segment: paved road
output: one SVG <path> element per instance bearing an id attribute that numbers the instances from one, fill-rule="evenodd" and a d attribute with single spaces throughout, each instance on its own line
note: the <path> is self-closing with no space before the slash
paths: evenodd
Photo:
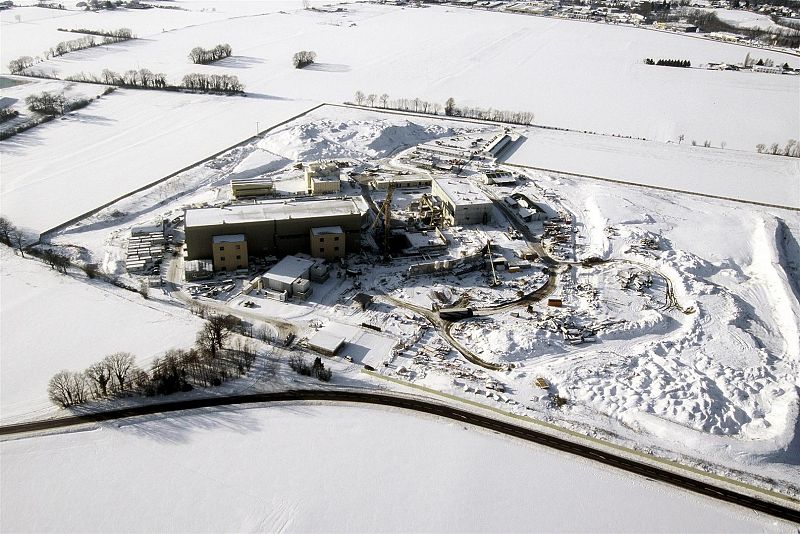
<path id="1" fill-rule="evenodd" d="M 168 413 L 203 408 L 233 405 L 309 401 L 360 403 L 387 406 L 430 414 L 487 429 L 596 461 L 606 465 L 717 499 L 742 506 L 786 520 L 800 523 L 800 507 L 790 507 L 788 498 L 786 505 L 759 498 L 672 472 L 658 467 L 547 434 L 533 429 L 470 412 L 462 409 L 425 400 L 388 394 L 345 390 L 321 390 L 299 390 L 177 401 L 74 416 L 58 419 L 16 424 L 0 427 L 0 436 L 8 436 L 31 432 L 70 427 L 83 424 L 117 420 L 137 416 Z"/>

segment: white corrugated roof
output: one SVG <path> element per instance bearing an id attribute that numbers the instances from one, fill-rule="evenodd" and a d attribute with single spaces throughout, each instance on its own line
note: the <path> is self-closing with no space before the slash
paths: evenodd
<path id="1" fill-rule="evenodd" d="M 264 277 L 288 284 L 294 283 L 299 278 L 314 264 L 314 261 L 296 257 L 297 256 L 286 256 L 266 273 Z"/>
<path id="2" fill-rule="evenodd" d="M 341 199 L 332 199 L 301 201 L 297 200 L 272 200 L 252 204 L 232 205 L 223 207 L 187 209 L 185 222 L 186 228 L 227 224 L 233 224 L 277 220 L 298 219 L 328 216 L 339 216 L 353 214 L 364 214 L 368 208 L 361 197 L 349 197 Z"/>

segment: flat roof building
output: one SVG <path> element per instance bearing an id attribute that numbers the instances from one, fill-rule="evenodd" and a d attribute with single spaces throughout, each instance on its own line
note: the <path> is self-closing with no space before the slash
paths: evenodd
<path id="1" fill-rule="evenodd" d="M 212 239 L 212 252 L 214 271 L 234 271 L 240 269 L 246 269 L 248 266 L 248 257 L 247 242 L 244 234 L 234 234 L 230 235 L 215 235 Z"/>
<path id="2" fill-rule="evenodd" d="M 273 182 L 271 178 L 267 177 L 251 177 L 247 178 L 233 178 L 230 183 L 231 187 L 231 192 L 234 198 L 238 199 L 269 195 L 273 193 Z"/>
<path id="3" fill-rule="evenodd" d="M 360 250 L 360 231 L 368 207 L 361 197 L 347 197 L 347 198 L 307 200 L 271 200 L 247 204 L 185 210 L 185 238 L 188 260 L 212 258 L 213 236 L 242 234 L 245 238 L 250 256 L 281 256 L 300 252 L 309 253 L 311 229 L 319 227 L 340 226 L 344 234 L 345 244 L 347 252 L 356 252 Z"/>
<path id="4" fill-rule="evenodd" d="M 473 183 L 466 179 L 445 178 L 441 179 L 434 179 L 432 185 L 432 195 L 442 201 L 445 221 L 452 225 L 484 224 L 488 222 L 492 207 L 492 200 Z"/>
<path id="5" fill-rule="evenodd" d="M 318 258 L 323 258 L 329 261 L 337 260 L 346 256 L 346 241 L 344 232 L 340 226 L 329 226 L 312 228 L 310 238 L 311 256 Z"/>
<path id="6" fill-rule="evenodd" d="M 340 191 L 340 171 L 336 162 L 331 161 L 329 162 L 321 162 L 308 164 L 305 169 L 306 186 L 309 194 L 317 195 L 327 193 L 336 193 Z"/>
<path id="7" fill-rule="evenodd" d="M 296 296 L 302 298 L 308 297 L 311 293 L 311 287 L 309 277 L 309 273 L 314 261 L 294 256 L 286 256 L 266 273 L 262 277 L 262 284 L 271 290 L 281 292 L 285 292 L 288 297 Z"/>

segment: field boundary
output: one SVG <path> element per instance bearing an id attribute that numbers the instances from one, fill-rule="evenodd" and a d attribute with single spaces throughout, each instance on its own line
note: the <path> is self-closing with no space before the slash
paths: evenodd
<path id="1" fill-rule="evenodd" d="M 455 402 L 488 411 L 517 420 L 545 428 L 552 431 L 585 441 L 629 455 L 648 462 L 652 462 L 697 476 L 710 478 L 754 493 L 767 496 L 771 498 L 797 504 L 796 500 L 789 496 L 727 477 L 695 468 L 675 461 L 638 451 L 627 447 L 594 437 L 586 435 L 534 417 L 517 415 L 482 403 L 395 378 L 386 376 L 374 371 L 370 371 L 362 368 L 361 372 L 375 378 L 411 388 Z"/>
<path id="2" fill-rule="evenodd" d="M 325 103 L 320 103 L 302 112 L 273 125 L 272 125 L 256 134 L 216 152 L 200 160 L 191 163 L 178 170 L 134 190 L 124 194 L 102 205 L 49 229 L 40 233 L 38 243 L 40 243 L 50 234 L 63 230 L 84 219 L 91 216 L 108 207 L 122 200 L 160 184 L 173 177 L 190 169 L 207 162 L 235 148 L 251 142 L 276 129 L 302 117 L 326 105 Z"/>

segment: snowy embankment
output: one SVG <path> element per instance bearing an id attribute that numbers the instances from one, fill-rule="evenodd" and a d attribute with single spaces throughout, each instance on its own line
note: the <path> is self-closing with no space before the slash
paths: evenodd
<path id="1" fill-rule="evenodd" d="M 800 208 L 800 159 L 760 154 L 754 152 L 691 146 L 691 140 L 668 144 L 567 132 L 530 128 L 525 130 L 525 140 L 509 155 L 508 163 L 615 180 L 637 184 L 788 207 Z M 713 144 L 717 147 L 722 139 L 715 140 Z"/>
<path id="2" fill-rule="evenodd" d="M 189 347 L 193 342 L 201 322 L 185 310 L 160 300 L 157 290 L 151 290 L 152 298 L 146 301 L 138 294 L 120 289 L 98 280 L 88 280 L 79 270 L 70 275 L 62 275 L 35 259 L 22 259 L 5 246 L 0 244 L 0 315 L 0 400 L 2 422 L 43 417 L 56 410 L 47 397 L 47 383 L 55 373 L 63 369 L 80 371 L 113 352 L 126 351 L 135 354 L 139 367 L 146 367 L 148 361 L 172 347 Z"/>
<path id="3" fill-rule="evenodd" d="M 526 531 L 569 532 L 793 532 L 792 526 L 759 514 L 605 468 L 593 463 L 436 418 L 412 416 L 398 411 L 359 407 L 300 405 L 245 409 L 206 410 L 122 421 L 87 431 L 26 438 L 0 443 L 3 527 L 8 531 L 159 532 L 213 531 L 262 532 L 421 532 Z"/>

